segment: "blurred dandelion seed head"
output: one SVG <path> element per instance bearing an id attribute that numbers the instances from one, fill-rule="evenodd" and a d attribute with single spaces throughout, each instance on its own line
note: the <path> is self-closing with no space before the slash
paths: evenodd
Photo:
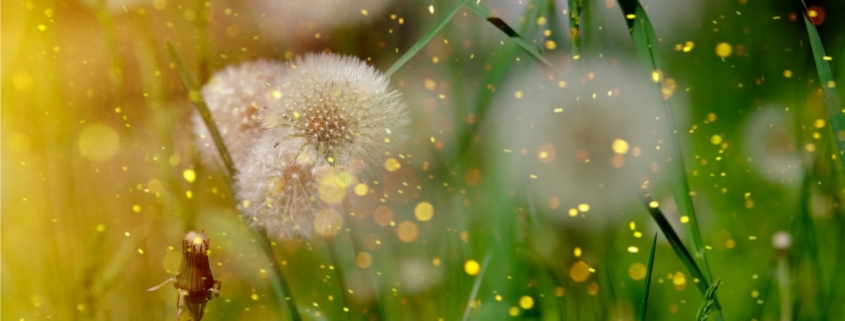
<path id="1" fill-rule="evenodd" d="M 750 167 L 759 175 L 771 182 L 796 187 L 800 184 L 802 175 L 802 168 L 799 157 L 796 152 L 797 144 L 794 133 L 792 113 L 785 112 L 783 107 L 769 104 L 761 107 L 749 115 L 744 126 L 743 152 L 747 155 Z"/>
<path id="2" fill-rule="evenodd" d="M 506 93 L 522 90 L 525 96 L 518 100 L 500 95 L 493 105 L 496 114 L 491 125 L 498 134 L 491 142 L 495 145 L 490 150 L 499 154 L 504 149 L 525 151 L 504 155 L 501 170 L 511 173 L 517 184 L 525 186 L 536 201 L 543 204 L 553 196 L 558 209 L 551 212 L 559 220 L 566 222 L 572 216 L 594 217 L 598 213 L 617 212 L 631 202 L 632 191 L 647 180 L 654 184 L 662 176 L 670 132 L 658 91 L 650 85 L 651 78 L 641 73 L 631 64 L 619 64 L 598 60 L 577 65 L 564 77 L 568 86 L 561 88 L 529 72 L 518 72 L 501 92 Z M 584 214 L 567 215 L 566 209 L 577 207 Z M 681 121 L 683 115 L 675 115 L 679 128 L 684 128 Z M 602 226 L 601 219 L 590 219 L 594 226 Z M 685 109 L 676 106 L 675 110 Z"/>
<path id="3" fill-rule="evenodd" d="M 389 81 L 382 74 L 355 57 L 332 54 L 309 54 L 298 58 L 291 64 L 286 76 L 278 78 L 272 85 L 271 91 L 280 93 L 267 103 L 269 108 L 262 113 L 262 120 L 265 128 L 271 129 L 282 128 L 276 140 L 284 140 L 292 138 L 303 138 L 305 145 L 302 151 L 322 163 L 343 166 L 353 172 L 364 169 L 373 170 L 381 164 L 380 155 L 400 139 L 399 130 L 410 122 L 405 105 L 398 92 L 389 88 Z"/>
<path id="4" fill-rule="evenodd" d="M 272 78 L 282 75 L 286 69 L 285 65 L 281 63 L 263 60 L 258 60 L 253 62 L 247 62 L 234 66 L 230 66 L 215 73 L 203 87 L 201 93 L 217 125 L 223 140 L 234 162 L 236 168 L 241 169 L 244 164 L 249 149 L 262 134 L 261 124 L 258 118 L 258 112 L 265 102 L 272 101 L 274 92 L 268 89 L 268 84 Z M 206 164 L 217 166 L 221 165 L 218 152 L 211 136 L 199 113 L 194 112 L 193 121 L 196 138 L 197 148 Z"/>

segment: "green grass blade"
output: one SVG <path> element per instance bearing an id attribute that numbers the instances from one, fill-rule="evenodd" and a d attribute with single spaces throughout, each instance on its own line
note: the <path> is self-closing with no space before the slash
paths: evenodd
<path id="1" fill-rule="evenodd" d="M 681 260 L 693 277 L 701 281 L 696 283 L 701 293 L 706 297 L 707 291 L 709 287 L 709 282 L 705 279 L 701 270 L 695 262 L 689 251 L 687 250 L 667 219 L 657 206 L 652 207 L 653 201 L 649 196 L 641 196 L 641 200 L 662 232 L 669 242 L 676 254 Z M 714 300 L 713 307 L 716 312 L 716 318 L 721 321 L 721 307 L 715 295 L 712 300 Z"/>
<path id="2" fill-rule="evenodd" d="M 200 86 L 190 72 L 185 62 L 168 40 L 167 47 L 170 57 L 176 65 L 176 69 L 184 85 L 189 92 L 189 99 L 194 104 L 201 116 L 208 129 L 211 136 L 228 172 L 227 181 L 229 187 L 233 192 L 232 185 L 232 178 L 234 178 L 237 172 L 232 160 L 209 109 L 204 100 L 200 92 Z"/>
<path id="3" fill-rule="evenodd" d="M 492 11 L 480 2 L 476 1 L 474 2 L 466 2 L 468 8 L 495 26 L 508 36 L 513 41 L 525 52 L 542 64 L 551 71 L 555 71 L 554 66 L 543 57 L 538 47 L 527 42 L 513 29 L 500 18 L 495 16 Z"/>
<path id="4" fill-rule="evenodd" d="M 685 216 L 689 218 L 689 222 L 684 225 L 688 237 L 695 256 L 700 260 L 704 275 L 701 279 L 709 283 L 712 278 L 706 257 L 704 244 L 701 237 L 697 219 L 690 194 L 690 188 L 683 161 L 683 156 L 680 143 L 676 133 L 680 132 L 674 122 L 672 107 L 670 101 L 665 99 L 663 101 L 670 127 L 672 131 L 671 138 L 675 150 L 671 157 L 676 160 L 669 164 L 672 180 L 672 193 L 677 204 L 680 216 Z M 663 79 L 662 70 L 658 48 L 659 42 L 649 19 L 644 9 L 637 0 L 618 0 L 629 28 L 638 56 L 643 67 L 648 73 L 649 81 L 654 80 L 655 75 L 659 76 L 654 84 L 654 90 L 660 93 L 660 83 Z"/>
<path id="5" fill-rule="evenodd" d="M 568 5 L 569 13 L 568 15 L 570 28 L 569 32 L 571 43 L 573 59 L 578 59 L 580 56 L 580 21 L 581 13 L 583 5 L 583 0 L 568 0 Z"/>
<path id="6" fill-rule="evenodd" d="M 845 111 L 842 106 L 840 98 L 836 90 L 836 85 L 831 68 L 827 60 L 825 60 L 826 54 L 818 32 L 815 26 L 807 16 L 807 8 L 804 0 L 801 1 L 805 11 L 804 20 L 812 50 L 814 60 L 824 98 L 825 103 L 829 118 L 830 126 L 838 152 L 838 158 L 845 169 L 845 139 L 839 139 L 839 133 L 845 133 Z"/>
<path id="7" fill-rule="evenodd" d="M 468 320 L 472 309 L 472 304 L 476 299 L 485 273 L 493 255 L 493 251 L 490 251 L 486 256 L 481 265 L 479 273 L 476 277 L 474 284 L 465 309 L 463 314 L 462 319 L 464 321 Z"/>
<path id="8" fill-rule="evenodd" d="M 650 253 L 646 276 L 645 281 L 643 298 L 640 304 L 638 318 L 637 320 L 643 321 L 646 320 L 646 314 L 647 306 L 650 290 L 650 284 L 651 282 L 654 263 L 655 252 L 656 246 L 657 234 L 655 233 Z"/>
<path id="9" fill-rule="evenodd" d="M 431 28 L 404 54 L 384 73 L 384 76 L 388 78 L 406 63 L 418 52 L 432 39 L 437 35 L 454 16 L 463 5 L 469 2 L 469 0 L 461 0 L 456 4 Z"/>
<path id="10" fill-rule="evenodd" d="M 721 279 L 717 279 L 707 290 L 705 294 L 705 300 L 704 302 L 698 311 L 696 319 L 698 321 L 706 321 L 709 316 L 711 308 L 715 301 L 715 292 L 720 284 Z"/>

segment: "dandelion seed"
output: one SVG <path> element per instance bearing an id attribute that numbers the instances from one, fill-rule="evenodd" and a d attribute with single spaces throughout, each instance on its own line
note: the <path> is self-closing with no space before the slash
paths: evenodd
<path id="1" fill-rule="evenodd" d="M 376 70 L 357 58 L 332 54 L 309 54 L 295 60 L 286 76 L 278 78 L 271 87 L 281 93 L 281 99 L 268 103 L 268 108 L 262 115 L 264 127 L 270 129 L 288 129 L 276 132 L 279 141 L 297 138 L 304 139 L 303 152 L 317 160 L 318 164 L 328 164 L 344 167 L 347 171 L 356 172 L 362 169 L 372 170 L 380 166 L 379 158 L 391 144 L 399 141 L 399 129 L 410 122 L 405 105 L 401 100 L 398 92 L 389 88 L 389 81 Z"/>
<path id="2" fill-rule="evenodd" d="M 223 140 L 232 158 L 236 168 L 241 169 L 249 149 L 262 134 L 258 113 L 264 102 L 275 100 L 273 91 L 268 89 L 268 83 L 271 79 L 284 73 L 286 67 L 281 63 L 260 60 L 244 63 L 238 66 L 231 66 L 214 74 L 208 83 L 202 88 L 201 92 L 217 125 Z M 194 113 L 193 120 L 198 149 L 205 162 L 217 166 L 221 164 L 218 152 L 210 134 L 199 113 Z"/>

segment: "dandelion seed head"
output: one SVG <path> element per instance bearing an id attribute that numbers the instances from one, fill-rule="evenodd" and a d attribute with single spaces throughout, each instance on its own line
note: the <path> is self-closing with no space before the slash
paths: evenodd
<path id="1" fill-rule="evenodd" d="M 236 177 L 235 187 L 241 211 L 253 227 L 265 229 L 270 236 L 276 239 L 289 239 L 297 237 L 307 237 L 311 235 L 313 219 L 323 203 L 316 197 L 318 186 L 314 160 L 299 152 L 302 140 L 297 138 L 279 142 L 271 135 L 267 135 L 254 142 L 242 169 Z"/>
<path id="2" fill-rule="evenodd" d="M 262 134 L 261 125 L 258 116 L 259 110 L 265 102 L 274 100 L 273 91 L 269 89 L 268 85 L 271 79 L 284 73 L 286 66 L 281 63 L 261 60 L 228 67 L 215 73 L 201 91 L 202 96 L 206 102 L 223 140 L 235 164 L 236 168 L 241 169 L 249 149 Z M 211 135 L 199 113 L 195 112 L 193 116 L 193 122 L 197 143 L 197 147 L 205 163 L 215 166 L 221 165 L 220 157 Z"/>
<path id="3" fill-rule="evenodd" d="M 302 151 L 315 159 L 320 164 L 340 165 L 355 173 L 363 169 L 373 170 L 381 163 L 380 156 L 401 138 L 400 129 L 410 122 L 405 105 L 400 98 L 399 93 L 389 87 L 389 81 L 381 73 L 354 57 L 331 54 L 308 54 L 293 61 L 287 75 L 276 79 L 271 90 L 280 92 L 280 98 L 267 102 L 268 108 L 261 113 L 263 124 L 266 129 L 284 128 L 289 131 L 279 131 L 278 140 L 301 138 L 306 143 Z"/>

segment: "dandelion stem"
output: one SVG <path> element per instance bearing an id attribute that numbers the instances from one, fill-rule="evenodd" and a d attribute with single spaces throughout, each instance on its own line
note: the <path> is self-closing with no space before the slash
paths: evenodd
<path id="1" fill-rule="evenodd" d="M 297 321 L 303 320 L 299 313 L 290 287 L 280 263 L 265 232 L 260 233 L 260 242 L 265 253 L 270 262 L 276 276 L 278 282 L 272 282 L 273 289 L 276 294 L 279 301 L 283 302 L 283 306 L 286 306 L 286 311 L 292 320 Z"/>
<path id="2" fill-rule="evenodd" d="M 351 290 L 348 285 L 339 255 L 334 241 L 334 237 L 325 237 L 330 254 L 335 273 L 341 293 L 341 303 L 344 307 L 349 309 L 355 317 L 355 319 L 359 319 L 358 317 L 362 310 L 357 307 L 357 304 L 353 304 L 354 300 L 351 296 Z M 348 313 L 344 313 L 347 320 L 351 320 Z"/>
<path id="3" fill-rule="evenodd" d="M 361 279 L 361 284 L 364 293 L 372 293 L 376 301 L 376 307 L 383 316 L 381 303 L 378 294 L 375 290 L 375 284 L 369 270 L 364 271 L 360 271 L 359 275 Z M 355 259 L 361 253 L 363 252 L 363 245 L 357 231 L 359 227 L 352 224 L 358 219 L 350 218 L 349 221 L 349 232 Z M 349 195 L 351 195 L 347 188 L 347 197 L 343 197 L 343 209 L 345 214 L 349 214 L 351 217 L 351 204 Z"/>

